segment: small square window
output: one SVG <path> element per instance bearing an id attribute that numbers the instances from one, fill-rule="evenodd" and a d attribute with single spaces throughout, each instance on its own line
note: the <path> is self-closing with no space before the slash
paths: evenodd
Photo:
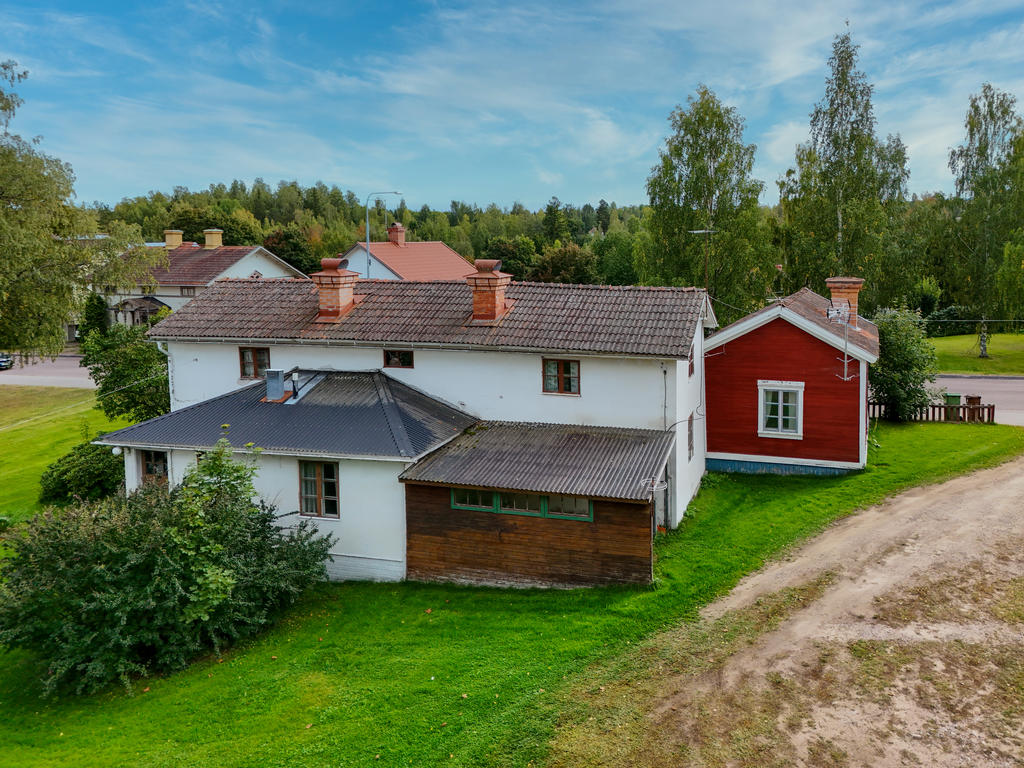
<path id="1" fill-rule="evenodd" d="M 476 509 L 493 511 L 495 509 L 494 498 L 494 492 L 476 489 L 462 488 L 452 488 L 452 507 L 457 508 Z"/>
<path id="2" fill-rule="evenodd" d="M 194 297 L 196 294 L 196 290 L 194 286 L 180 286 L 180 295 L 184 297 Z"/>
<path id="3" fill-rule="evenodd" d="M 399 368 L 414 368 L 414 354 L 412 350 L 397 350 L 385 349 L 383 353 L 384 361 L 384 367 Z"/>
<path id="4" fill-rule="evenodd" d="M 533 515 L 541 516 L 543 509 L 540 495 L 517 492 L 503 492 L 499 494 L 500 498 L 500 511 L 514 514 Z"/>
<path id="5" fill-rule="evenodd" d="M 556 495 L 552 495 L 548 497 L 547 513 L 549 517 L 567 518 L 592 521 L 593 517 L 592 502 L 587 498 L 583 497 Z"/>
<path id="6" fill-rule="evenodd" d="M 763 437 L 779 437 L 795 439 L 802 439 L 803 382 L 780 382 L 762 381 L 758 383 L 759 397 L 758 434 Z"/>
<path id="7" fill-rule="evenodd" d="M 163 451 L 142 450 L 140 458 L 141 464 L 142 483 L 155 483 L 166 484 L 168 481 L 168 460 L 167 453 Z"/>
<path id="8" fill-rule="evenodd" d="M 269 348 L 263 347 L 239 347 L 240 365 L 240 376 L 244 379 L 264 378 L 266 369 L 270 367 L 270 352 Z"/>
<path id="9" fill-rule="evenodd" d="M 544 359 L 542 365 L 543 392 L 548 393 L 571 394 L 580 395 L 580 365 L 578 361 L 572 360 L 564 360 Z"/>

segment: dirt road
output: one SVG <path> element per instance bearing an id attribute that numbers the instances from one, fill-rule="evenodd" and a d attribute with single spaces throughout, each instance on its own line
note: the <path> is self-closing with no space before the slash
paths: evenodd
<path id="1" fill-rule="evenodd" d="M 677 764 L 718 764 L 723 744 L 736 743 L 738 726 L 748 740 L 725 764 L 762 764 L 763 755 L 748 763 L 742 754 L 760 754 L 749 728 L 763 728 L 760 744 L 771 747 L 769 765 L 930 766 L 1007 766 L 1024 764 L 1024 458 L 1006 465 L 907 493 L 841 522 L 790 556 L 743 580 L 731 594 L 706 609 L 704 619 L 712 623 L 777 591 L 804 584 L 830 571 L 834 579 L 818 598 L 702 677 L 682 676 L 666 685 L 650 708 L 650 732 L 670 737 L 689 759 Z M 695 720 L 694 711 L 716 714 Z"/>

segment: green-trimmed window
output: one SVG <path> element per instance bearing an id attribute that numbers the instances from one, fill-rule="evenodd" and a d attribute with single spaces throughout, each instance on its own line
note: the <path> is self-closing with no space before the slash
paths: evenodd
<path id="1" fill-rule="evenodd" d="M 456 509 L 493 512 L 498 513 L 586 521 L 593 521 L 593 501 L 585 497 L 557 495 L 544 495 L 521 492 L 495 491 L 463 488 L 451 488 L 451 508 Z"/>

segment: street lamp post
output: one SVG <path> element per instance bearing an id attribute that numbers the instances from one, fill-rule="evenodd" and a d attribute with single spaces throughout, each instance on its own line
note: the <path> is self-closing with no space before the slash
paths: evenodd
<path id="1" fill-rule="evenodd" d="M 365 278 L 369 278 L 371 252 L 370 251 L 370 232 L 369 207 L 369 202 L 371 198 L 378 198 L 385 195 L 401 195 L 401 191 L 386 191 L 384 192 L 374 192 L 367 195 L 364 205 L 366 215 L 365 246 L 367 262 Z"/>

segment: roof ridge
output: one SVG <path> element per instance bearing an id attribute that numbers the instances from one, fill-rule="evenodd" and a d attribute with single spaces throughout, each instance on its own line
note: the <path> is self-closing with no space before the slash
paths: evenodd
<path id="1" fill-rule="evenodd" d="M 378 395 L 379 402 L 384 414 L 387 424 L 400 455 L 404 457 L 411 457 L 415 455 L 412 443 L 404 424 L 393 393 L 391 392 L 389 380 L 380 369 L 372 372 L 371 376 Z"/>

